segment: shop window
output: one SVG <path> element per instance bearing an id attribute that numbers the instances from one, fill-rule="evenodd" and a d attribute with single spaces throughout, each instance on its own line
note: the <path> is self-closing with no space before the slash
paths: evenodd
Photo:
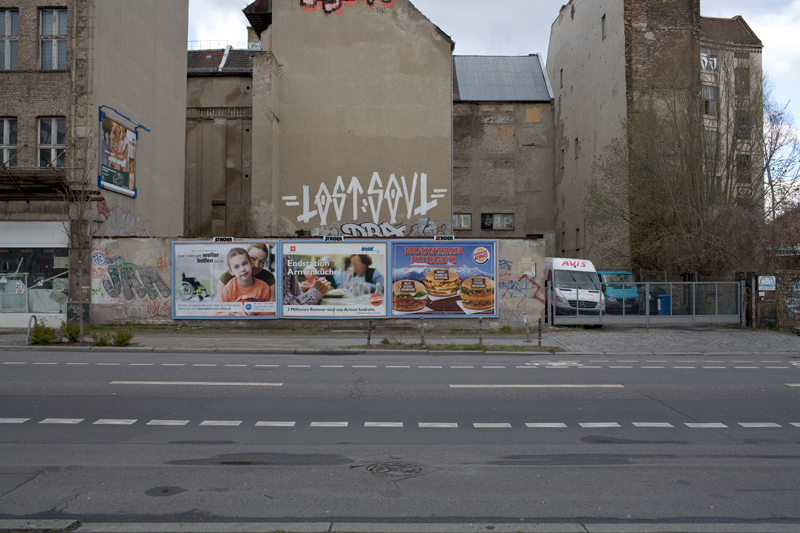
<path id="1" fill-rule="evenodd" d="M 15 10 L 0 10 L 0 70 L 18 70 L 19 42 L 18 38 L 19 32 L 19 11 Z"/>
<path id="2" fill-rule="evenodd" d="M 37 313 L 66 313 L 68 298 L 68 248 L 0 248 L 0 312 Z"/>
<path id="3" fill-rule="evenodd" d="M 40 12 L 40 68 L 43 70 L 65 70 L 67 67 L 67 9 L 42 9 Z"/>
<path id="4" fill-rule="evenodd" d="M 4 166 L 17 166 L 17 159 L 16 155 L 17 149 L 17 119 L 11 118 L 2 118 L 0 121 L 0 162 Z"/>
<path id="5" fill-rule="evenodd" d="M 39 121 L 39 143 L 38 147 L 39 155 L 39 167 L 47 167 L 51 165 L 57 167 L 61 168 L 65 167 L 66 127 L 66 122 L 64 118 L 41 118 Z"/>
<path id="6" fill-rule="evenodd" d="M 472 214 L 455 213 L 453 216 L 453 230 L 472 230 Z"/>

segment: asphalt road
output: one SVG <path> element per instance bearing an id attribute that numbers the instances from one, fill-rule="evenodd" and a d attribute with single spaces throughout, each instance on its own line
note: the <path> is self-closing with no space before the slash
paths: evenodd
<path id="1" fill-rule="evenodd" d="M 800 360 L 787 356 L 616 356 L 408 355 L 306 356 L 0 351 L 0 519 L 73 519 L 85 522 L 331 522 L 486 522 L 528 524 L 533 522 L 674 523 L 800 523 Z"/>

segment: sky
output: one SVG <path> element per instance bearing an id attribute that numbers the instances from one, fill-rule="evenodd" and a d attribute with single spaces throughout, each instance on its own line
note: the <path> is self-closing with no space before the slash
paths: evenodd
<path id="1" fill-rule="evenodd" d="M 455 41 L 455 55 L 526 55 L 539 52 L 546 61 L 550 27 L 566 0 L 411 0 L 416 7 Z M 797 42 L 797 35 L 800 31 L 800 0 L 701 0 L 701 15 L 711 17 L 732 17 L 741 14 L 764 44 L 763 55 L 764 74 L 772 81 L 774 99 L 782 105 L 789 104 L 788 109 L 795 119 L 795 128 L 800 124 L 800 47 Z M 236 48 L 246 48 L 247 21 L 241 10 L 251 2 L 243 0 L 190 0 L 189 41 L 203 41 L 201 45 L 193 44 L 193 48 L 221 48 L 229 44 Z"/>

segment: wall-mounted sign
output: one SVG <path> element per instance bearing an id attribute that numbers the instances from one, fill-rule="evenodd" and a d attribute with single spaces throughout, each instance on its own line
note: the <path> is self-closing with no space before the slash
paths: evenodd
<path id="1" fill-rule="evenodd" d="M 498 259 L 497 255 L 498 241 L 461 241 L 450 243 L 433 243 L 429 241 L 392 241 L 391 317 L 408 316 L 457 317 L 475 316 L 492 317 L 499 316 L 497 293 L 495 289 Z"/>
<path id="2" fill-rule="evenodd" d="M 114 120 L 101 111 L 100 146 L 98 187 L 114 191 L 132 197 L 136 197 L 136 153 L 138 136 L 137 132 Z"/>
<path id="3" fill-rule="evenodd" d="M 776 276 L 758 276 L 758 291 L 776 291 Z"/>
<path id="4" fill-rule="evenodd" d="M 287 318 L 386 318 L 388 314 L 386 279 L 388 243 L 380 241 L 364 241 L 348 240 L 344 242 L 299 241 L 281 241 L 282 258 L 281 262 L 282 290 L 281 316 Z"/>
<path id="5" fill-rule="evenodd" d="M 261 241 L 237 241 L 232 243 L 188 242 L 173 242 L 173 300 L 172 311 L 174 319 L 189 318 L 277 318 L 277 305 L 279 285 L 275 274 L 277 242 Z"/>

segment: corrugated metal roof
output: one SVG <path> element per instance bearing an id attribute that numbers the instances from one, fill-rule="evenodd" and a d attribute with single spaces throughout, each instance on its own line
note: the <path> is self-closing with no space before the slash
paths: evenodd
<path id="1" fill-rule="evenodd" d="M 496 101 L 505 102 L 522 101 L 526 102 L 551 101 L 552 97 L 548 82 L 538 55 L 534 54 L 529 56 L 454 56 L 454 61 L 458 86 L 456 94 L 460 95 L 460 101 Z"/>

